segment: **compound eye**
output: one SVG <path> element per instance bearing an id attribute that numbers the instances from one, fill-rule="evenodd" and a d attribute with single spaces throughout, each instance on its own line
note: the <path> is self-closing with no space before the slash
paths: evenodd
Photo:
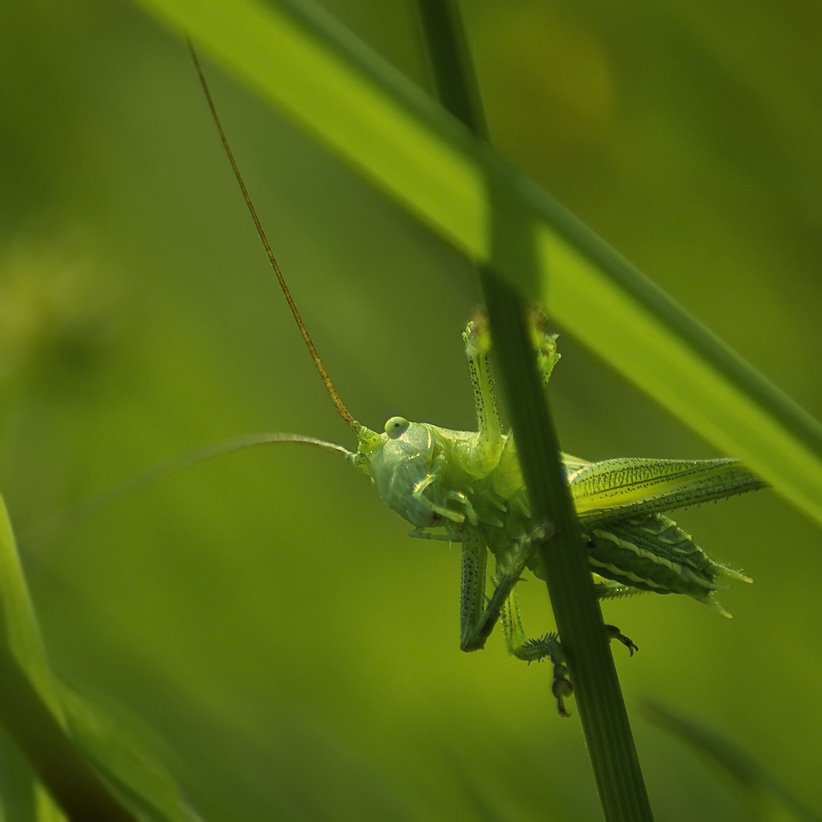
<path id="1" fill-rule="evenodd" d="M 396 439 L 402 436 L 408 428 L 410 423 L 407 419 L 396 415 L 388 420 L 385 425 L 385 432 L 390 439 Z"/>

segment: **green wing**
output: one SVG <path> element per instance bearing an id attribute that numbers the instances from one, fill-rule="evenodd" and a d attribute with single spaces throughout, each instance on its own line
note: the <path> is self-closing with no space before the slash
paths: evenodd
<path id="1" fill-rule="evenodd" d="M 620 458 L 582 465 L 573 470 L 582 460 L 566 460 L 566 466 L 571 470 L 568 479 L 580 520 L 587 528 L 593 522 L 601 522 L 638 514 L 657 513 L 698 504 L 765 487 L 766 483 L 734 459 L 694 460 L 672 460 L 647 458 Z"/>

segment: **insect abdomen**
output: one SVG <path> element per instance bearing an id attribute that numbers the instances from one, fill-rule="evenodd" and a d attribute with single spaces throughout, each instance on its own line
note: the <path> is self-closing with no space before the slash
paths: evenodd
<path id="1" fill-rule="evenodd" d="M 589 560 L 594 571 L 604 577 L 636 588 L 661 594 L 675 593 L 688 595 L 719 610 L 725 612 L 710 596 L 713 591 L 724 586 L 716 583 L 717 576 L 730 576 L 746 581 L 752 581 L 740 573 L 714 562 L 694 543 L 691 537 L 668 518 L 657 514 L 611 522 L 588 533 Z"/>

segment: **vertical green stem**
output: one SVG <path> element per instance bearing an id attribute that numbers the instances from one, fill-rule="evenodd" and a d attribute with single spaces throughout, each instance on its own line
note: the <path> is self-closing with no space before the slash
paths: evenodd
<path id="1" fill-rule="evenodd" d="M 600 608 L 595 598 L 581 534 L 559 454 L 559 445 L 543 392 L 526 323 L 526 307 L 521 297 L 489 267 L 481 266 L 479 273 L 486 301 L 503 390 L 517 443 L 534 519 L 552 525 L 555 535 L 541 546 L 549 593 L 560 637 L 567 656 L 581 722 L 606 819 L 640 822 L 653 819 L 622 695 L 606 636 Z M 483 139 L 487 137 L 481 103 L 456 10 L 448 0 L 419 0 L 421 18 L 439 95 L 443 105 Z M 492 260 L 497 257 L 502 244 L 518 244 L 521 258 L 537 267 L 530 222 L 514 212 L 504 191 L 488 180 L 489 196 L 493 205 Z"/>

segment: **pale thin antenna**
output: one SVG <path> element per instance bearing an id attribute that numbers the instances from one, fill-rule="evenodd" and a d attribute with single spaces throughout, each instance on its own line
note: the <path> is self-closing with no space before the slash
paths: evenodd
<path id="1" fill-rule="evenodd" d="M 353 452 L 339 445 L 308 436 L 286 433 L 261 433 L 242 436 L 209 445 L 199 449 L 179 455 L 144 472 L 129 478 L 89 499 L 77 506 L 54 517 L 24 534 L 24 538 L 33 542 L 46 542 L 58 535 L 75 527 L 90 517 L 99 513 L 124 498 L 171 475 L 193 466 L 232 452 L 268 444 L 289 443 L 306 444 L 341 456 L 349 460 L 355 456 Z"/>
<path id="2" fill-rule="evenodd" d="M 190 39 L 188 39 L 188 46 L 213 120 L 217 130 L 225 153 L 228 159 L 248 210 L 250 214 L 271 266 L 312 359 L 330 397 L 343 420 L 357 433 L 363 427 L 351 414 L 339 396 L 323 364 L 311 337 L 308 332 L 290 292 L 253 204 L 225 133 L 196 52 Z"/>

